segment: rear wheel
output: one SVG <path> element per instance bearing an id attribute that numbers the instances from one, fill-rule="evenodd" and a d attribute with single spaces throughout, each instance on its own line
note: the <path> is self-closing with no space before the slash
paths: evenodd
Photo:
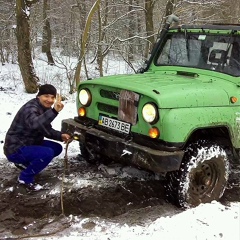
<path id="1" fill-rule="evenodd" d="M 166 182 L 165 187 L 167 199 L 173 203 L 181 207 L 193 207 L 198 205 L 201 203 L 207 203 L 215 200 L 219 200 L 223 194 L 227 184 L 229 175 L 229 160 L 226 152 L 223 148 L 216 144 L 207 143 L 203 141 L 199 141 L 198 143 L 192 144 L 187 148 L 179 171 L 170 172 L 166 176 Z"/>

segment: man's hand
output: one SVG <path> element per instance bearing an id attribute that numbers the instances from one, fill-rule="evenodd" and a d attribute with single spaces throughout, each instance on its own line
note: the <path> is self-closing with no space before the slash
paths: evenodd
<path id="1" fill-rule="evenodd" d="M 63 108 L 64 106 L 61 101 L 62 100 L 60 94 L 57 93 L 56 98 L 56 100 L 54 105 L 54 109 L 58 112 L 60 112 Z"/>
<path id="2" fill-rule="evenodd" d="M 73 140 L 69 134 L 62 134 L 61 136 L 63 141 L 66 143 Z"/>

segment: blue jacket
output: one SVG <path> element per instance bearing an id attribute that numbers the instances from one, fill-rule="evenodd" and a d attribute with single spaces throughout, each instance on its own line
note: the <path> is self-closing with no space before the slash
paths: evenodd
<path id="1" fill-rule="evenodd" d="M 46 108 L 41 105 L 38 98 L 34 98 L 22 106 L 19 110 L 14 118 L 12 123 L 6 135 L 4 146 L 4 155 L 8 156 L 17 152 L 19 148 L 23 146 L 36 145 L 41 145 L 43 141 L 44 137 L 55 140 L 62 141 L 61 132 L 53 129 L 51 123 L 59 113 L 53 108 Z"/>

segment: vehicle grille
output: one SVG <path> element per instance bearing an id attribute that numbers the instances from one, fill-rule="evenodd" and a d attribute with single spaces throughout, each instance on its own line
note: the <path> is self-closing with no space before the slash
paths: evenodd
<path id="1" fill-rule="evenodd" d="M 117 92 L 116 92 L 105 90 L 101 89 L 103 90 L 100 90 L 100 93 L 101 97 L 115 100 L 119 101 L 119 95 L 121 95 Z"/>
<path id="2" fill-rule="evenodd" d="M 118 115 L 118 107 L 113 106 L 106 104 L 102 103 L 98 103 L 98 110 L 100 111 L 104 111 L 104 112 L 116 115 Z"/>
<path id="3" fill-rule="evenodd" d="M 109 99 L 109 104 L 99 102 L 97 106 L 99 111 L 101 112 L 101 111 L 105 113 L 105 114 L 109 114 L 109 117 L 118 118 L 116 119 L 121 120 L 133 124 L 131 125 L 136 125 L 137 121 L 137 112 L 138 102 L 140 97 L 139 94 L 126 90 L 122 90 L 119 92 L 106 90 L 101 88 L 100 93 L 101 97 Z M 115 105 L 115 106 L 111 105 L 111 101 L 114 101 Z M 116 102 L 117 101 L 119 102 L 118 107 L 116 107 Z"/>

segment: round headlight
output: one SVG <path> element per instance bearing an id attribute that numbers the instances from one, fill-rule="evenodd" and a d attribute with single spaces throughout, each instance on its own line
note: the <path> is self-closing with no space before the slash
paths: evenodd
<path id="1" fill-rule="evenodd" d="M 149 123 L 152 123 L 156 121 L 158 117 L 158 114 L 156 106 L 150 103 L 146 103 L 148 104 L 145 104 L 142 110 L 142 114 L 145 121 Z"/>
<path id="2" fill-rule="evenodd" d="M 81 91 L 80 89 L 79 95 L 79 99 L 80 103 L 84 106 L 89 106 L 91 102 L 91 98 L 92 99 L 90 91 L 86 89 L 82 89 Z"/>

